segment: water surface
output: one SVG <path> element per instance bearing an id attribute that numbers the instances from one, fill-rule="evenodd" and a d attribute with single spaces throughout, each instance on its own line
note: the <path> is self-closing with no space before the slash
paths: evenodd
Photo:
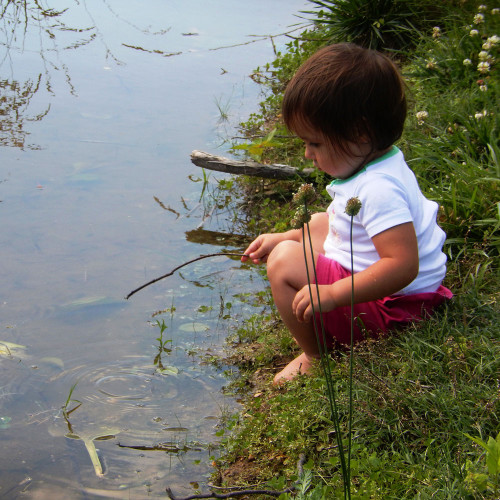
<path id="1" fill-rule="evenodd" d="M 210 198 L 202 197 L 202 171 L 188 160 L 193 148 L 226 155 L 228 138 L 236 133 L 235 126 L 257 107 L 259 89 L 249 76 L 256 67 L 272 59 L 274 47 L 281 50 L 289 39 L 279 35 L 301 20 L 293 16 L 306 6 L 304 1 L 161 0 L 83 0 L 41 2 L 19 1 L 1 3 L 3 14 L 0 30 L 0 150 L 0 269 L 2 281 L 0 300 L 0 498 L 160 498 L 168 486 L 180 495 L 193 492 L 193 483 L 205 484 L 212 456 L 217 456 L 219 419 L 237 410 L 236 403 L 220 390 L 227 382 L 222 369 L 201 363 L 203 353 L 220 354 L 228 332 L 253 311 L 238 296 L 263 287 L 261 275 L 226 257 L 202 260 L 124 301 L 124 296 L 136 287 L 201 254 L 238 249 L 238 245 L 204 241 L 202 230 L 227 231 L 230 214 L 210 213 Z M 157 319 L 165 321 L 165 351 L 159 352 Z M 92 447 L 96 448 L 102 475 L 91 461 Z M 211 186 L 224 175 L 209 174 Z M 187 237 L 197 230 L 202 240 Z"/>

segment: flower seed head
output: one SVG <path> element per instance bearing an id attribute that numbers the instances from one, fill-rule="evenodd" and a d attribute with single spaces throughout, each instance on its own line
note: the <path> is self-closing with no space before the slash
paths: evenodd
<path id="1" fill-rule="evenodd" d="M 310 184 L 302 184 L 294 195 L 293 198 L 293 203 L 296 205 L 302 205 L 306 204 L 314 199 L 316 194 L 314 187 Z"/>
<path id="2" fill-rule="evenodd" d="M 298 229 L 302 228 L 304 224 L 306 224 L 310 221 L 311 217 L 310 213 L 309 213 L 304 205 L 300 205 L 297 209 L 294 216 L 291 221 L 291 225 L 293 229 Z"/>
<path id="3" fill-rule="evenodd" d="M 358 214 L 361 208 L 362 204 L 358 197 L 352 197 L 347 201 L 345 211 L 346 214 L 352 217 Z"/>

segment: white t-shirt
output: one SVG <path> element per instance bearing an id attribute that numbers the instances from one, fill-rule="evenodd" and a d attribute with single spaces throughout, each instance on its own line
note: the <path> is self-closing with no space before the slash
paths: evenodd
<path id="1" fill-rule="evenodd" d="M 333 200 L 327 210 L 329 217 L 329 232 L 324 247 L 326 257 L 335 260 L 347 270 L 351 270 L 350 231 L 351 218 L 345 212 L 346 202 L 352 197 L 357 197 L 363 205 L 353 221 L 353 240 L 354 272 L 360 272 L 380 259 L 371 238 L 381 232 L 402 223 L 412 222 L 417 236 L 419 256 L 419 272 L 414 281 L 396 294 L 410 294 L 436 291 L 445 276 L 446 270 L 446 255 L 441 251 L 446 235 L 437 224 L 436 219 L 438 204 L 425 198 L 420 189 L 414 174 L 407 165 L 401 151 L 394 146 L 389 152 L 366 165 L 360 172 L 347 179 L 336 179 L 326 188 Z"/>

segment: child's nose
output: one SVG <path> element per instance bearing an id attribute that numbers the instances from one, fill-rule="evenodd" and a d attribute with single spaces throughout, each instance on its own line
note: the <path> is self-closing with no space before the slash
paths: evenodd
<path id="1" fill-rule="evenodd" d="M 314 157 L 309 147 L 307 145 L 305 148 L 304 155 L 306 159 L 308 159 L 312 160 Z"/>

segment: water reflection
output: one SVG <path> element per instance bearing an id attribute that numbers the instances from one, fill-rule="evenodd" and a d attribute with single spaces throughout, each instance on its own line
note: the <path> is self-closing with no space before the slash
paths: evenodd
<path id="1" fill-rule="evenodd" d="M 168 485 L 179 494 L 190 492 L 189 481 L 203 482 L 210 471 L 210 457 L 217 454 L 219 417 L 232 413 L 238 404 L 220 390 L 227 382 L 222 367 L 204 364 L 205 358 L 219 358 L 229 331 L 238 320 L 254 312 L 242 295 L 262 287 L 261 275 L 224 256 L 197 262 L 126 301 L 122 298 L 133 288 L 201 254 L 241 250 L 244 237 L 231 237 L 231 215 L 219 209 L 210 189 L 218 187 L 217 176 L 205 176 L 188 159 L 192 149 L 216 150 L 222 142 L 216 95 L 230 118 L 223 125 L 229 129 L 255 109 L 258 89 L 246 75 L 273 55 L 272 43 L 246 45 L 248 32 L 284 32 L 303 3 L 289 0 L 216 0 L 148 0 L 96 0 L 0 1 L 2 17 L 0 25 L 0 149 L 0 237 L 2 285 L 0 299 L 0 498 L 162 498 Z M 71 399 L 81 402 L 62 411 L 72 387 Z M 168 326 L 161 339 L 156 319 Z M 210 50 L 225 45 L 233 49 Z"/>
<path id="2" fill-rule="evenodd" d="M 62 72 L 69 93 L 77 96 L 78 90 L 74 86 L 70 70 L 64 53 L 84 48 L 93 43 L 100 43 L 106 63 L 120 65 L 125 64 L 118 56 L 96 21 L 103 13 L 97 11 L 96 6 L 75 0 L 61 8 L 44 7 L 37 0 L 0 0 L 0 45 L 3 49 L 0 59 L 0 69 L 4 75 L 10 72 L 11 78 L 0 80 L 0 114 L 1 118 L 0 145 L 20 148 L 39 149 L 37 145 L 27 143 L 26 122 L 42 120 L 50 111 L 50 103 L 44 105 L 44 109 L 33 112 L 29 109 L 36 92 L 45 92 L 45 101 L 55 93 L 52 81 L 54 72 Z M 166 34 L 170 28 L 156 31 L 141 28 L 116 12 L 109 3 L 103 0 L 100 8 L 104 6 L 115 22 L 125 23 L 134 30 L 144 35 L 157 37 Z M 25 56 L 27 52 L 40 58 L 30 71 L 30 77 L 25 80 L 16 79 L 16 66 L 19 62 L 19 56 Z M 139 45 L 134 45 L 123 40 L 121 46 L 138 51 L 142 51 L 163 56 L 179 55 L 183 52 L 168 53 L 158 49 L 149 50 Z M 40 72 L 32 70 L 39 67 Z M 82 23 L 83 18 L 88 24 Z"/>
<path id="3" fill-rule="evenodd" d="M 36 81 L 29 80 L 21 84 L 14 80 L 0 80 L 0 115 L 1 119 L 0 134 L 0 146 L 5 146 L 34 149 L 39 149 L 36 145 L 26 143 L 29 133 L 25 128 L 25 121 L 40 121 L 46 116 L 50 109 L 50 105 L 47 105 L 46 109 L 33 116 L 29 116 L 29 103 L 40 88 L 42 76 L 41 73 Z"/>
<path id="4" fill-rule="evenodd" d="M 4 53 L 0 55 L 0 67 L 5 77 L 8 67 L 13 76 L 16 56 L 23 53 L 30 44 L 29 40 L 34 36 L 33 29 L 38 32 L 39 42 L 38 53 L 44 68 L 43 75 L 41 72 L 24 81 L 19 81 L 13 78 L 0 80 L 0 108 L 1 124 L 0 145 L 21 148 L 38 149 L 35 145 L 26 143 L 28 134 L 25 128 L 25 121 L 41 121 L 50 110 L 50 104 L 46 105 L 45 109 L 31 114 L 29 108 L 34 96 L 43 87 L 48 93 L 52 92 L 50 80 L 50 71 L 61 68 L 65 75 L 71 92 L 74 91 L 67 68 L 59 59 L 60 51 L 55 42 L 60 31 L 80 33 L 81 30 L 67 26 L 60 19 L 67 9 L 60 11 L 48 8 L 44 9 L 38 2 L 23 0 L 2 0 L 0 4 L 2 25 L 0 29 L 1 45 Z M 78 42 L 74 47 L 90 42 L 96 35 L 90 34 L 88 40 Z"/>

